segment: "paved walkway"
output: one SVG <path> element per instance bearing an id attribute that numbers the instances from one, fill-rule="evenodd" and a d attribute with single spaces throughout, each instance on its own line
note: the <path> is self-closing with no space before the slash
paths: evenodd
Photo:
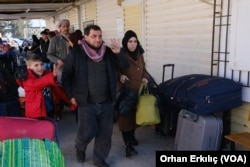
<path id="1" fill-rule="evenodd" d="M 138 155 L 128 158 L 125 157 L 125 147 L 123 143 L 121 135 L 119 131 L 116 123 L 114 123 L 114 128 L 112 140 L 112 146 L 111 151 L 107 160 L 111 167 L 155 167 L 155 150 L 172 150 L 173 146 L 174 138 L 169 136 L 165 137 L 161 137 L 155 134 L 153 126 L 147 126 L 139 127 L 136 131 L 136 137 L 139 143 L 139 145 L 135 147 L 138 152 Z M 59 133 L 60 147 L 65 158 L 66 163 L 66 167 L 95 167 L 92 163 L 93 145 L 94 140 L 91 142 L 86 151 L 86 162 L 82 164 L 76 163 L 75 150 L 74 145 L 77 126 L 75 119 L 75 114 L 65 109 L 63 112 L 63 117 L 59 122 L 58 120 Z"/>

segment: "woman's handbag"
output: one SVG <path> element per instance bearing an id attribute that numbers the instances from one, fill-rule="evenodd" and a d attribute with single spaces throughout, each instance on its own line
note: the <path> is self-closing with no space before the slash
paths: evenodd
<path id="1" fill-rule="evenodd" d="M 116 99 L 115 108 L 118 112 L 119 114 L 124 115 L 125 115 L 135 108 L 136 106 L 137 101 L 138 97 L 137 91 L 136 91 L 132 89 L 125 83 L 123 87 L 116 93 Z"/>
<path id="2" fill-rule="evenodd" d="M 138 94 L 138 98 L 136 116 L 136 124 L 139 125 L 152 125 L 160 123 L 160 117 L 159 110 L 157 104 L 157 100 L 155 96 L 149 93 L 147 85 L 148 84 L 142 83 L 139 89 Z"/>

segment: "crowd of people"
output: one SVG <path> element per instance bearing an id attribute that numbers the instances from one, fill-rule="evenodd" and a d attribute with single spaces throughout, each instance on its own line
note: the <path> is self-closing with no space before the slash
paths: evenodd
<path id="1" fill-rule="evenodd" d="M 88 145 L 95 138 L 93 153 L 93 164 L 99 167 L 108 167 L 106 160 L 111 148 L 111 140 L 113 128 L 114 117 L 114 113 L 117 112 L 117 122 L 126 147 L 125 152 L 126 157 L 138 154 L 134 147 L 139 144 L 135 136 L 135 131 L 137 127 L 135 122 L 136 106 L 126 115 L 120 115 L 119 111 L 115 111 L 114 105 L 116 98 L 116 91 L 123 86 L 126 82 L 131 89 L 138 91 L 139 87 L 142 82 L 148 83 L 143 55 L 144 51 L 134 31 L 130 30 L 126 32 L 122 40 L 122 46 L 118 39 L 111 39 L 110 46 L 107 46 L 102 39 L 102 29 L 97 25 L 89 25 L 85 28 L 83 33 L 79 30 L 69 33 L 70 22 L 66 19 L 61 19 L 58 24 L 59 33 L 46 29 L 40 33 L 41 37 L 40 40 L 36 35 L 32 35 L 32 43 L 24 42 L 20 54 L 24 56 L 28 71 L 26 80 L 18 80 L 18 84 L 24 89 L 26 101 L 25 102 L 25 116 L 30 118 L 49 117 L 54 117 L 54 112 L 53 103 L 55 103 L 55 97 L 60 97 L 63 104 L 69 106 L 71 110 L 76 110 L 78 127 L 75 143 L 76 152 L 76 156 L 79 163 L 85 162 L 85 152 Z M 10 57 L 7 48 L 5 54 L 1 57 Z"/>

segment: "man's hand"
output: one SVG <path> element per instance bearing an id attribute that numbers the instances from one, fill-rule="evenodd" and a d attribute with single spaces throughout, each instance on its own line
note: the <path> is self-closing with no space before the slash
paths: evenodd
<path id="1" fill-rule="evenodd" d="M 110 47 L 113 53 L 116 54 L 120 53 L 120 41 L 117 39 L 113 39 L 109 40 L 111 41 Z"/>
<path id="2" fill-rule="evenodd" d="M 63 66 L 64 64 L 65 63 L 61 60 L 59 58 L 57 62 L 58 68 L 59 68 Z"/>
<path id="3" fill-rule="evenodd" d="M 59 70 L 59 69 L 58 65 L 53 64 L 53 73 L 54 77 L 56 77 Z"/>

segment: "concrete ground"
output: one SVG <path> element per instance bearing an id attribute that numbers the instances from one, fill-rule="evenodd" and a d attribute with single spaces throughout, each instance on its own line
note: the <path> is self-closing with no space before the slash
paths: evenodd
<path id="1" fill-rule="evenodd" d="M 129 158 L 125 157 L 125 147 L 119 130 L 116 123 L 114 123 L 114 127 L 112 139 L 112 147 L 109 156 L 106 160 L 110 165 L 112 167 L 155 167 L 155 150 L 173 150 L 174 138 L 169 136 L 165 137 L 162 137 L 156 134 L 154 130 L 154 127 L 150 126 L 143 126 L 139 127 L 136 131 L 136 137 L 139 143 L 139 145 L 135 147 L 138 152 L 138 155 Z M 63 112 L 62 119 L 58 123 L 59 135 L 60 147 L 64 156 L 66 163 L 66 167 L 95 167 L 92 163 L 93 145 L 94 140 L 90 143 L 86 151 L 86 162 L 81 164 L 76 161 L 75 150 L 74 146 L 76 133 L 77 129 L 77 125 L 75 119 L 75 114 L 66 108 Z"/>

